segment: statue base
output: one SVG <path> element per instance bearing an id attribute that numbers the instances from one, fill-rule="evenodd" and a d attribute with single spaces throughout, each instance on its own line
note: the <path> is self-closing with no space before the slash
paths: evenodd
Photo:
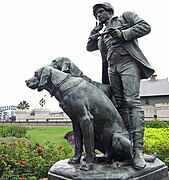
<path id="1" fill-rule="evenodd" d="M 67 180 L 76 179 L 81 180 L 79 179 L 86 180 L 168 180 L 168 168 L 165 164 L 165 163 L 158 159 L 157 159 L 153 162 L 147 162 L 147 164 L 145 168 L 141 170 L 137 170 L 131 167 L 132 166 L 127 166 L 114 169 L 112 168 L 110 164 L 102 163 L 94 163 L 94 170 L 90 171 L 83 171 L 78 169 L 79 165 L 80 164 L 68 164 L 68 159 L 64 160 L 62 160 L 57 162 L 53 165 L 48 173 L 48 180 Z"/>

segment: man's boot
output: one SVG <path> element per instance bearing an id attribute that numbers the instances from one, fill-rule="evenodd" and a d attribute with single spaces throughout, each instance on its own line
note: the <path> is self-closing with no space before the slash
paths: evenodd
<path id="1" fill-rule="evenodd" d="M 129 112 L 129 108 L 117 108 L 117 109 L 123 120 L 126 128 L 129 133 L 129 137 L 132 145 L 133 145 L 133 140 L 132 125 L 132 121 L 130 119 Z"/>
<path id="2" fill-rule="evenodd" d="M 133 132 L 133 167 L 136 169 L 143 169 L 146 165 L 146 163 L 143 156 L 143 151 L 144 135 L 144 116 L 143 111 L 137 110 L 132 110 L 131 115 L 132 124 Z"/>
<path id="3" fill-rule="evenodd" d="M 133 167 L 136 169 L 143 169 L 146 165 L 146 163 L 144 159 L 143 154 L 142 147 L 140 139 L 137 143 L 134 142 L 134 147 L 133 152 L 134 150 L 133 159 Z M 136 136 L 140 136 L 141 135 L 135 134 L 134 137 Z M 138 145 L 135 145 L 136 143 Z"/>

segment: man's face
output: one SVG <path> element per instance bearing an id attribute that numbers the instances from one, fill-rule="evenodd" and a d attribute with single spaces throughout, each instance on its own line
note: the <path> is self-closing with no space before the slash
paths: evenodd
<path id="1" fill-rule="evenodd" d="M 109 20 L 112 15 L 111 12 L 110 12 L 105 9 L 101 7 L 99 8 L 98 9 L 96 13 L 96 19 L 104 24 L 107 20 Z"/>

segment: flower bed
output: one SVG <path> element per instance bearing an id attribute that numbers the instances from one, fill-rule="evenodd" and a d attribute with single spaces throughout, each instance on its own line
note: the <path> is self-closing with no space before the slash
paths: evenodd
<path id="1" fill-rule="evenodd" d="M 54 163 L 62 159 L 70 158 L 69 157 L 72 151 L 72 149 L 70 146 L 64 147 L 61 145 L 56 147 L 56 144 L 48 142 L 42 146 L 42 145 L 33 142 L 29 139 L 24 137 L 26 133 L 25 127 L 20 127 L 4 126 L 0 128 L 0 180 L 33 180 L 40 179 L 46 177 L 49 170 Z M 144 149 L 144 153 L 149 154 L 156 152 L 158 158 L 165 162 L 168 167 L 169 165 L 169 128 L 145 128 Z"/>
<path id="2" fill-rule="evenodd" d="M 37 145 L 39 144 L 34 144 L 29 141 L 25 141 L 24 139 L 20 139 L 12 138 L 9 143 L 5 143 L 1 142 L 0 147 L 0 179 L 11 180 L 20 180 L 18 179 L 27 180 L 34 180 L 46 177 L 49 170 L 52 165 L 59 160 L 68 158 L 68 154 L 70 153 L 71 149 L 62 147 L 62 146 L 57 147 L 53 144 L 49 142 L 47 143 L 43 146 Z"/>

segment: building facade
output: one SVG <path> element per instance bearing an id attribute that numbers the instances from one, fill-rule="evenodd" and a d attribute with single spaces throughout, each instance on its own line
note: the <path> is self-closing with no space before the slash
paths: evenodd
<path id="1" fill-rule="evenodd" d="M 10 120 L 8 121 L 12 121 L 16 120 L 16 106 L 12 106 L 14 105 L 10 106 L 1 106 L 0 109 L 0 121 L 6 120 L 6 121 Z"/>
<path id="2" fill-rule="evenodd" d="M 57 121 L 55 120 L 60 121 L 66 121 L 70 120 L 66 114 L 66 113 L 58 111 L 50 111 L 49 109 L 43 108 L 39 108 L 37 109 L 33 109 L 32 111 L 28 110 L 16 110 L 16 121 Z"/>
<path id="3" fill-rule="evenodd" d="M 169 121 L 169 85 L 168 78 L 164 79 L 157 79 L 157 75 L 153 75 L 150 79 L 141 81 L 140 92 L 141 104 L 143 111 L 144 109 L 145 118 L 146 120 L 150 120 L 154 118 L 157 118 L 161 120 Z"/>

